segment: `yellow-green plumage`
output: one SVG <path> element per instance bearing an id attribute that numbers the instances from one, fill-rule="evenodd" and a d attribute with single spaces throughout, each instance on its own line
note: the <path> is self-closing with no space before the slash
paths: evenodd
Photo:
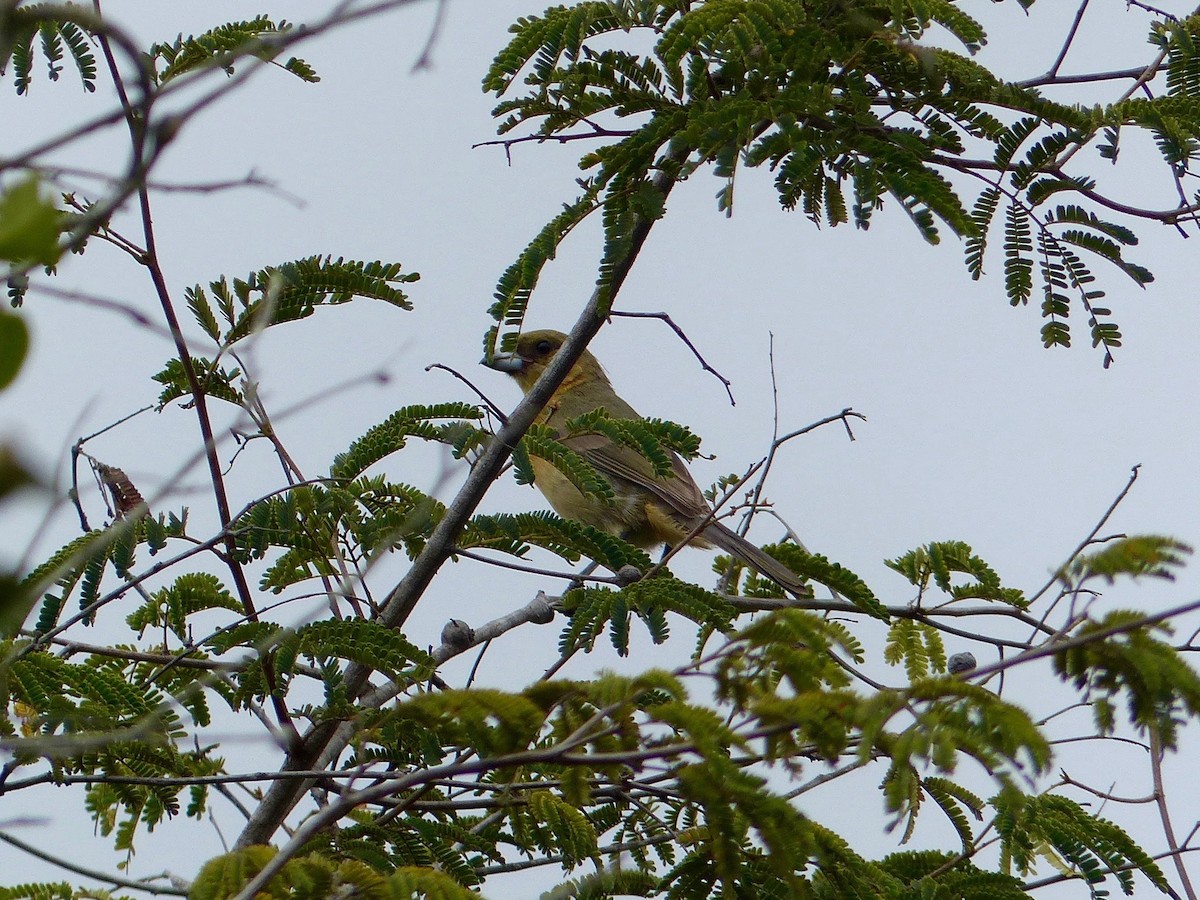
<path id="1" fill-rule="evenodd" d="M 680 457 L 671 453 L 672 476 L 658 477 L 649 461 L 634 450 L 597 433 L 563 438 L 564 445 L 577 452 L 611 483 L 615 495 L 612 505 L 585 496 L 553 464 L 532 456 L 535 483 L 558 514 L 616 534 L 639 546 L 678 545 L 699 525 L 706 523 L 687 543 L 704 548 L 715 545 L 792 592 L 807 592 L 803 582 L 788 568 L 717 521 L 708 521 L 713 512 Z M 545 406 L 537 421 L 552 427 L 599 408 L 615 418 L 640 419 L 638 413 L 616 393 L 596 357 L 586 350 Z M 513 353 L 500 367 L 512 375 L 527 393 L 567 338 L 560 331 L 542 330 L 522 334 Z"/>

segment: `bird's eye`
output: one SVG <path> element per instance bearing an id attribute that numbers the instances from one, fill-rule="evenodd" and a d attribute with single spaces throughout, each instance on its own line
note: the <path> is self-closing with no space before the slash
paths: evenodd
<path id="1" fill-rule="evenodd" d="M 535 349 L 539 356 L 548 354 L 553 348 L 553 343 L 548 340 L 541 340 L 536 344 Z"/>

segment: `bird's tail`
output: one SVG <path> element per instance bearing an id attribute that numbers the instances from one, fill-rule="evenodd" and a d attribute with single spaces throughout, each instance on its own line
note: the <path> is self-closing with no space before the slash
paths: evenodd
<path id="1" fill-rule="evenodd" d="M 719 522 L 713 522 L 702 532 L 702 537 L 764 576 L 775 582 L 786 591 L 803 596 L 811 595 L 811 588 L 791 569 Z"/>

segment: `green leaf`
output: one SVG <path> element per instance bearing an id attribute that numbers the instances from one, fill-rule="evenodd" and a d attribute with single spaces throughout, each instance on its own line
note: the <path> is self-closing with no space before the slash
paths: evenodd
<path id="1" fill-rule="evenodd" d="M 32 592 L 29 587 L 10 573 L 0 573 L 0 640 L 8 639 L 15 636 L 29 615 L 38 596 Z"/>
<path id="2" fill-rule="evenodd" d="M 1111 542 L 1095 553 L 1082 555 L 1058 574 L 1068 586 L 1076 586 L 1093 577 L 1101 576 L 1111 585 L 1119 574 L 1134 577 L 1151 576 L 1171 580 L 1175 579 L 1173 571 L 1184 566 L 1184 557 L 1192 553 L 1192 548 L 1173 538 L 1151 535 L 1138 535 Z"/>
<path id="3" fill-rule="evenodd" d="M 16 377 L 27 355 L 29 344 L 29 335 L 27 326 L 21 316 L 0 310 L 0 390 L 8 386 Z"/>
<path id="4" fill-rule="evenodd" d="M 218 66 L 232 76 L 238 58 L 250 57 L 272 62 L 280 53 L 271 37 L 291 31 L 293 26 L 283 19 L 276 23 L 266 16 L 259 16 L 251 20 L 228 23 L 196 36 L 180 37 L 170 43 L 158 43 L 151 45 L 147 58 L 156 82 L 163 84 L 184 74 L 208 66 Z M 292 58 L 280 66 L 308 83 L 320 80 L 311 67 L 302 60 Z"/>
<path id="5" fill-rule="evenodd" d="M 60 232 L 61 212 L 51 203 L 43 198 L 38 180 L 32 176 L 11 187 L 0 196 L 0 259 L 21 264 L 37 264 L 53 266 L 62 254 L 57 242 Z"/>

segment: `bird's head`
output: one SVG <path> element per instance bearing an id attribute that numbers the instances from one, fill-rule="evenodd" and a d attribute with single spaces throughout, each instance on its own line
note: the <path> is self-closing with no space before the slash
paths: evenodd
<path id="1" fill-rule="evenodd" d="M 520 335 L 512 353 L 494 354 L 490 364 L 492 368 L 508 373 L 514 377 L 523 391 L 527 393 L 566 341 L 568 335 L 554 330 L 537 330 Z M 607 383 L 607 377 L 595 356 L 586 349 L 560 387 L 560 392 L 580 382 L 598 379 Z"/>

